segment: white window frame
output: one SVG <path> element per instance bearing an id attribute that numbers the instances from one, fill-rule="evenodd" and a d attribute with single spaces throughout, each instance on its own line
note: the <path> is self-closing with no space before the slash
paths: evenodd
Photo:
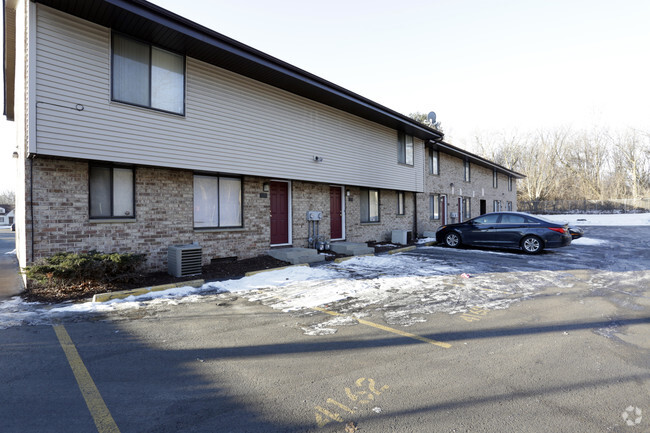
<path id="1" fill-rule="evenodd" d="M 380 208 L 381 198 L 380 190 L 375 188 L 362 188 L 360 192 L 360 223 L 376 223 L 381 222 Z M 371 203 L 370 196 L 371 192 L 376 192 L 377 196 L 376 205 L 376 219 L 372 219 L 375 217 L 371 217 L 371 208 L 370 210 Z M 363 209 L 364 205 L 368 208 L 366 212 L 367 216 L 367 220 L 362 219 L 364 214 Z M 366 197 L 364 201 L 364 193 Z"/>
<path id="2" fill-rule="evenodd" d="M 184 116 L 185 112 L 186 94 L 185 90 L 186 84 L 186 57 L 170 51 L 120 33 L 113 33 L 112 37 L 111 58 L 111 99 L 114 101 L 127 104 L 150 109 Z M 126 80 L 134 80 L 133 76 L 128 74 L 122 77 L 117 70 L 117 62 L 115 56 L 115 38 L 120 39 L 144 46 L 149 47 L 148 72 L 148 79 L 146 83 L 148 87 L 148 101 L 145 103 L 130 99 L 128 95 L 118 95 L 120 93 L 116 87 L 121 79 Z M 156 86 L 155 77 L 160 76 L 164 83 L 170 82 L 170 70 L 166 70 L 161 63 L 154 67 L 156 54 L 164 56 L 170 59 L 175 58 L 182 61 L 182 82 L 179 89 L 173 89 L 179 91 L 183 101 L 177 109 L 171 109 L 162 105 L 164 102 L 160 103 L 156 102 L 156 95 L 154 90 Z M 170 88 L 168 84 L 162 88 Z"/>
<path id="3" fill-rule="evenodd" d="M 134 167 L 105 164 L 93 164 L 89 164 L 88 179 L 89 219 L 134 219 L 136 214 L 135 209 L 135 171 Z M 110 175 L 108 181 L 108 185 L 103 186 L 108 188 L 108 212 L 103 211 L 97 212 L 96 207 L 101 204 L 93 198 L 93 195 L 98 196 L 95 192 L 98 186 L 93 184 L 98 181 L 94 179 L 92 173 L 94 169 L 104 169 L 109 170 Z M 125 190 L 123 184 L 119 185 L 119 180 L 115 175 L 116 170 L 131 173 L 131 180 L 129 188 Z M 120 214 L 116 211 L 116 202 L 126 203 L 130 203 L 129 209 Z M 120 196 L 118 201 L 116 195 Z"/>
<path id="4" fill-rule="evenodd" d="M 399 133 L 398 142 L 398 163 L 407 165 L 412 166 L 414 165 L 414 141 L 413 136 L 407 134 Z"/>
<path id="5" fill-rule="evenodd" d="M 440 158 L 439 151 L 434 149 L 429 149 L 429 174 L 434 175 L 439 175 L 440 173 Z"/>
<path id="6" fill-rule="evenodd" d="M 440 194 L 431 194 L 430 197 L 430 219 L 433 220 L 440 220 L 441 218 Z"/>
<path id="7" fill-rule="evenodd" d="M 244 219 L 243 208 L 243 178 L 235 176 L 223 176 L 195 173 L 193 177 L 193 228 L 199 230 L 205 229 L 228 228 L 243 228 Z M 225 214 L 222 209 L 225 202 L 222 200 L 221 191 L 222 183 L 235 180 L 239 181 L 239 194 L 238 201 L 239 207 L 235 211 L 235 215 L 238 215 L 239 224 L 230 224 L 222 222 L 222 218 Z M 198 211 L 197 206 L 203 205 L 203 203 L 197 203 L 197 199 L 211 200 L 204 205 L 211 206 L 215 216 L 208 222 L 197 225 L 197 214 L 206 212 L 203 210 Z M 216 183 L 216 192 L 204 190 L 202 196 L 197 189 L 197 180 L 202 181 L 214 180 Z M 232 214 L 232 208 L 228 211 Z"/>
<path id="8" fill-rule="evenodd" d="M 398 191 L 397 194 L 397 215 L 405 215 L 405 193 L 402 191 Z"/>

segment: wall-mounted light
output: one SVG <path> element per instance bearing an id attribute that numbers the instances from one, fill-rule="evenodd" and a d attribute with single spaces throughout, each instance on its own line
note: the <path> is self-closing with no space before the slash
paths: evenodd
<path id="1" fill-rule="evenodd" d="M 270 183 L 267 182 L 263 183 L 263 192 L 269 192 L 269 184 Z"/>
<path id="2" fill-rule="evenodd" d="M 12 157 L 16 159 L 19 158 L 19 155 L 17 151 L 14 151 L 12 155 Z"/>
<path id="3" fill-rule="evenodd" d="M 453 188 L 454 187 L 454 183 L 450 183 L 450 185 L 449 186 Z"/>
<path id="4" fill-rule="evenodd" d="M 349 197 L 350 195 L 350 190 L 348 190 L 350 189 L 346 190 L 346 196 Z"/>
<path id="5" fill-rule="evenodd" d="M 313 159 L 316 162 L 323 162 L 323 157 L 318 156 L 314 156 Z"/>

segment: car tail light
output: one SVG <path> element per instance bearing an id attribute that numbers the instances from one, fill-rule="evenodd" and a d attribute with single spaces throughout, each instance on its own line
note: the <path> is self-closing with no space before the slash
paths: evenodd
<path id="1" fill-rule="evenodd" d="M 565 229 L 563 228 L 554 228 L 550 227 L 547 229 L 563 234 L 565 233 Z"/>

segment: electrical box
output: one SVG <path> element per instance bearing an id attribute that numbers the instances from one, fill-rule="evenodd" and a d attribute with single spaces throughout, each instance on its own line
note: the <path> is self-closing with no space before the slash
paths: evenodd
<path id="1" fill-rule="evenodd" d="M 322 218 L 322 212 L 318 211 L 307 211 L 307 220 L 310 221 L 320 221 Z"/>

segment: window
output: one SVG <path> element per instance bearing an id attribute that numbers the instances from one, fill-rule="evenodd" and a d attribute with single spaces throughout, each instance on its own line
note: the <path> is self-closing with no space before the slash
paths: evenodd
<path id="1" fill-rule="evenodd" d="M 507 211 L 512 211 L 513 209 L 513 205 L 512 201 L 507 201 Z"/>
<path id="2" fill-rule="evenodd" d="M 430 196 L 430 209 L 431 219 L 435 220 L 439 220 L 440 218 L 440 195 L 438 194 L 433 194 L 431 195 Z"/>
<path id="3" fill-rule="evenodd" d="M 498 188 L 498 174 L 496 170 L 493 170 L 493 188 Z"/>
<path id="4" fill-rule="evenodd" d="M 203 228 L 242 227 L 242 180 L 239 178 L 202 175 L 194 175 L 194 228 Z"/>
<path id="5" fill-rule="evenodd" d="M 439 152 L 438 150 L 430 149 L 429 154 L 429 173 L 432 175 L 439 175 Z"/>
<path id="6" fill-rule="evenodd" d="M 462 199 L 463 201 L 463 214 L 464 212 L 463 219 L 467 220 L 471 218 L 471 198 L 467 197 Z"/>
<path id="7" fill-rule="evenodd" d="M 500 201 L 496 200 L 494 200 L 493 203 L 493 212 L 499 212 L 501 207 Z"/>
<path id="8" fill-rule="evenodd" d="M 410 165 L 414 165 L 414 158 L 413 137 L 399 132 L 398 155 L 398 162 L 404 164 Z"/>
<path id="9" fill-rule="evenodd" d="M 405 196 L 404 192 L 400 191 L 398 192 L 397 193 L 397 214 L 400 215 L 404 215 L 405 213 L 405 205 L 404 198 Z"/>
<path id="10" fill-rule="evenodd" d="M 129 167 L 97 166 L 90 165 L 89 170 L 89 196 L 90 218 L 135 218 L 134 207 L 134 169 Z"/>
<path id="11" fill-rule="evenodd" d="M 513 185 L 513 180 L 512 176 L 508 176 L 508 191 L 512 191 Z"/>
<path id="12" fill-rule="evenodd" d="M 178 114 L 184 114 L 185 108 L 184 98 L 185 74 L 185 60 L 182 56 L 118 34 L 113 34 L 112 73 L 112 99 L 116 101 Z"/>
<path id="13" fill-rule="evenodd" d="M 466 160 L 465 162 L 464 160 L 464 180 L 465 182 L 469 182 L 471 181 L 470 162 Z"/>
<path id="14" fill-rule="evenodd" d="M 361 189 L 360 207 L 361 205 L 360 214 L 362 223 L 375 222 L 380 222 L 379 209 L 379 190 L 373 189 Z"/>
<path id="15" fill-rule="evenodd" d="M 473 221 L 477 223 L 478 224 L 496 224 L 499 217 L 499 215 L 495 215 L 493 214 L 491 215 L 487 214 L 489 215 L 484 215 L 474 219 Z"/>

